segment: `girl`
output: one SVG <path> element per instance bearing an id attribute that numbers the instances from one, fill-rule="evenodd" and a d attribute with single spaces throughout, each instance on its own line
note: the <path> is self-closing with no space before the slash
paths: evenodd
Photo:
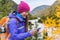
<path id="1" fill-rule="evenodd" d="M 37 29 L 32 29 L 33 30 L 27 31 L 27 27 L 26 27 L 27 21 L 26 20 L 27 20 L 27 17 L 30 10 L 30 9 L 29 5 L 27 3 L 23 2 L 22 0 L 21 3 L 18 5 L 18 7 L 17 7 L 17 12 L 15 11 L 14 12 L 9 14 L 9 18 L 11 19 L 9 21 L 7 25 L 8 26 L 8 32 L 9 32 L 10 36 L 9 36 L 8 40 L 24 40 L 26 38 L 35 35 L 37 31 Z M 26 31 L 27 31 L 27 32 Z"/>

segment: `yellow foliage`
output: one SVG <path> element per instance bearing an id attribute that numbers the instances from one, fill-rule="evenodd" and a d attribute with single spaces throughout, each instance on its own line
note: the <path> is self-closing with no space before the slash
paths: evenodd
<path id="1" fill-rule="evenodd" d="M 54 35 L 49 37 L 47 34 L 47 36 L 43 35 L 43 36 L 47 37 L 43 40 L 57 40 L 55 38 L 59 39 L 60 38 L 60 7 L 59 3 L 60 5 L 60 0 L 58 0 L 58 2 L 56 6 L 55 13 L 52 14 L 54 15 L 51 15 L 50 19 L 48 15 L 48 17 L 46 17 L 46 20 L 42 20 L 43 23 L 45 28 L 47 28 L 45 31 L 44 29 L 42 33 L 47 32 L 48 33 L 48 30 L 50 28 L 52 28 L 51 31 L 49 31 L 50 32 L 52 33 L 50 34 Z M 59 34 L 58 36 L 55 35 Z M 54 27 L 55 29 L 53 29 Z M 54 18 L 54 19 L 53 20 L 53 18 Z M 55 27 L 56 27 L 57 28 L 55 28 Z"/>
<path id="2" fill-rule="evenodd" d="M 55 27 L 56 26 L 56 22 L 54 18 L 53 20 L 51 16 L 51 18 L 47 17 L 47 19 L 42 23 L 46 26 L 44 27 L 50 28 L 51 27 Z"/>
<path id="3" fill-rule="evenodd" d="M 46 39 L 43 40 L 55 40 L 51 37 L 47 36 Z"/>
<path id="4" fill-rule="evenodd" d="M 60 34 L 60 28 L 58 26 L 54 31 L 53 29 L 51 33 L 55 35 L 58 34 Z"/>
<path id="5" fill-rule="evenodd" d="M 57 1 L 60 2 L 60 0 Z"/>
<path id="6" fill-rule="evenodd" d="M 60 27 L 60 23 L 56 25 L 58 26 L 56 27 Z"/>
<path id="7" fill-rule="evenodd" d="M 60 18 L 60 12 L 56 12 L 55 15 L 56 16 L 59 18 Z"/>
<path id="8" fill-rule="evenodd" d="M 60 19 L 58 19 L 57 22 L 60 23 Z"/>

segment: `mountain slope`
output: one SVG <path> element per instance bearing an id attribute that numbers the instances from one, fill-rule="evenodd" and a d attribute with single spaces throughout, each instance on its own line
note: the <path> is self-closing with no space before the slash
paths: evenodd
<path id="1" fill-rule="evenodd" d="M 38 7 L 37 7 L 30 12 L 31 14 L 32 15 L 38 17 L 36 16 L 40 16 L 44 14 L 49 15 L 45 13 L 50 13 L 47 11 L 49 7 L 48 5 L 43 5 Z"/>

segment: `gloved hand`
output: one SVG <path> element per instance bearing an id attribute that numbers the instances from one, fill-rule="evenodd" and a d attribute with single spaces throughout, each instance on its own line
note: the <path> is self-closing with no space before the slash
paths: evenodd
<path id="1" fill-rule="evenodd" d="M 33 37 L 37 32 L 37 29 L 35 28 L 31 30 L 30 33 Z"/>

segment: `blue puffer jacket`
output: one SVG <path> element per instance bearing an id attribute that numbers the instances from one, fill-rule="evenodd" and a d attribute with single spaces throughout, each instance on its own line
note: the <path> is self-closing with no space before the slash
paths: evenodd
<path id="1" fill-rule="evenodd" d="M 28 31 L 29 32 L 25 32 L 25 26 L 24 28 L 25 21 L 23 17 L 16 12 L 12 13 L 10 13 L 9 16 L 10 19 L 8 23 L 7 22 L 8 30 L 8 31 L 10 35 L 8 39 L 11 40 L 24 40 L 26 38 L 31 36 L 30 32 Z M 17 22 L 16 18 L 17 18 L 19 22 Z"/>

